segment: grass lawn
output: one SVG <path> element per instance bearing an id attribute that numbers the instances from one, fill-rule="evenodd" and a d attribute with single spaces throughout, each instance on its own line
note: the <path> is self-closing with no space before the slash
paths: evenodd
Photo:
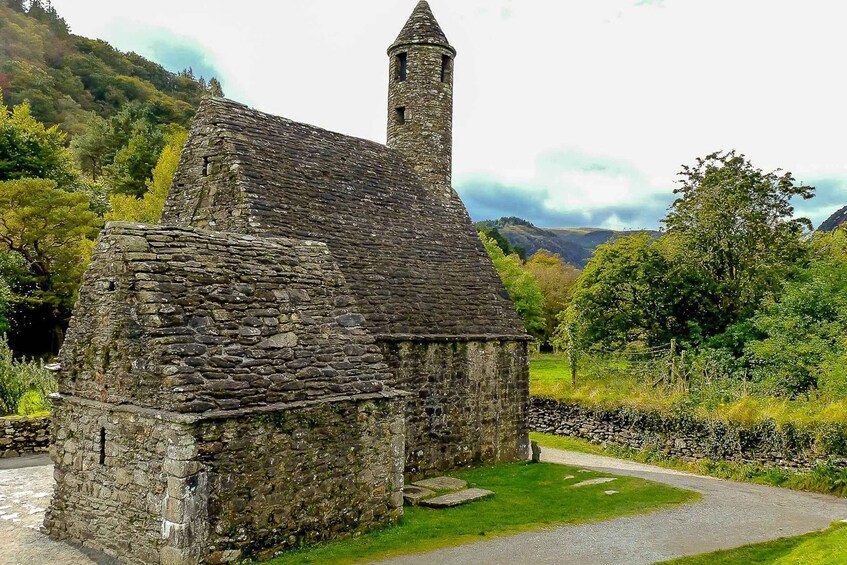
<path id="1" fill-rule="evenodd" d="M 695 461 L 689 461 L 648 450 L 639 451 L 634 449 L 613 445 L 604 447 L 579 438 L 567 437 L 531 432 L 530 438 L 547 447 L 613 457 L 719 478 L 828 494 L 836 496 L 847 496 L 847 470 L 833 465 L 821 465 L 809 472 L 791 472 L 778 468 L 706 459 Z"/>
<path id="2" fill-rule="evenodd" d="M 847 523 L 837 523 L 825 530 L 795 537 L 783 538 L 769 542 L 744 546 L 736 549 L 714 552 L 665 562 L 665 564 L 682 565 L 735 565 L 739 564 L 752 565 L 809 565 L 842 564 L 847 563 Z"/>
<path id="3" fill-rule="evenodd" d="M 352 539 L 315 545 L 284 553 L 268 562 L 275 565 L 302 563 L 353 563 L 424 551 L 478 541 L 487 537 L 564 524 L 572 524 L 653 510 L 665 505 L 682 503 L 697 499 L 699 494 L 631 477 L 619 477 L 612 483 L 571 488 L 575 482 L 610 475 L 594 472 L 579 472 L 578 468 L 549 464 L 532 464 L 521 462 L 459 471 L 450 474 L 466 480 L 469 485 L 494 490 L 495 496 L 463 506 L 438 510 L 421 507 L 406 507 L 405 515 L 397 525 L 374 531 Z M 620 494 L 606 495 L 604 490 L 615 489 Z"/>

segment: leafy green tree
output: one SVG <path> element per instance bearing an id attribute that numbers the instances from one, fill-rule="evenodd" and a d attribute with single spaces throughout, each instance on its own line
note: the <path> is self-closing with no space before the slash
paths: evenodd
<path id="1" fill-rule="evenodd" d="M 76 180 L 77 175 L 70 152 L 65 148 L 65 136 L 55 126 L 47 128 L 32 116 L 27 102 L 9 109 L 4 103 L 0 91 L 0 181 L 28 178 L 40 178 L 51 179 L 61 186 L 69 186 Z"/>
<path id="2" fill-rule="evenodd" d="M 34 302 L 50 307 L 54 333 L 58 338 L 71 309 L 91 250 L 101 222 L 89 208 L 88 198 L 83 194 L 69 192 L 59 189 L 54 181 L 42 179 L 20 179 L 0 183 L 0 251 L 11 253 L 21 258 L 27 272 L 17 274 L 18 286 L 13 301 Z"/>
<path id="3" fill-rule="evenodd" d="M 479 235 L 489 256 L 518 312 L 521 317 L 528 332 L 537 337 L 542 336 L 545 326 L 545 322 L 543 314 L 543 296 L 538 283 L 532 275 L 523 268 L 520 258 L 515 254 L 506 256 L 495 240 L 481 233 Z"/>
<path id="4" fill-rule="evenodd" d="M 155 224 L 159 222 L 172 180 L 177 168 L 182 149 L 187 139 L 187 132 L 183 129 L 179 129 L 168 136 L 168 142 L 162 151 L 152 174 L 152 178 L 148 183 L 146 193 L 140 198 L 123 194 L 115 194 L 111 196 L 110 202 L 111 211 L 106 214 L 106 221 L 128 221 Z"/>
<path id="5" fill-rule="evenodd" d="M 684 252 L 679 258 L 688 262 L 687 268 L 713 281 L 717 287 L 715 306 L 724 314 L 716 327 L 704 328 L 707 333 L 717 333 L 729 326 L 752 315 L 762 297 L 778 287 L 803 256 L 804 248 L 801 237 L 805 230 L 811 230 L 811 223 L 805 218 L 794 219 L 791 199 L 797 197 L 805 199 L 813 197 L 815 188 L 797 184 L 791 173 L 766 172 L 754 167 L 745 156 L 732 152 L 714 153 L 696 161 L 695 166 L 684 166 L 681 173 L 681 186 L 674 191 L 677 197 L 664 220 L 668 234 Z"/>
<path id="6" fill-rule="evenodd" d="M 209 81 L 207 88 L 209 95 L 216 97 L 224 97 L 224 93 L 221 84 L 216 77 L 212 77 Z"/>

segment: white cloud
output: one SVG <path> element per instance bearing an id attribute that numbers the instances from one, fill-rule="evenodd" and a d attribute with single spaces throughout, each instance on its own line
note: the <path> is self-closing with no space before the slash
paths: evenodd
<path id="1" fill-rule="evenodd" d="M 431 7 L 457 50 L 454 165 L 456 180 L 484 177 L 548 183 L 550 206 L 595 207 L 608 201 L 635 206 L 659 188 L 670 186 L 681 165 L 718 149 L 738 149 L 764 169 L 779 167 L 793 171 L 799 179 L 847 178 L 847 111 L 847 85 L 840 70 L 847 43 L 843 28 L 847 6 L 830 0 L 738 0 L 593 1 L 430 0 Z M 268 111 L 354 135 L 384 141 L 387 48 L 413 8 L 415 1 L 367 0 L 258 1 L 250 2 L 148 0 L 143 3 L 111 0 L 53 0 L 76 33 L 104 38 L 120 48 L 145 49 L 134 35 L 151 25 L 204 46 L 231 97 Z M 588 174 L 546 180 L 538 168 L 539 156 L 570 147 L 632 163 L 644 178 L 638 182 Z M 847 203 L 847 193 L 837 182 L 827 201 Z M 821 208 L 814 219 L 819 222 L 827 211 Z"/>

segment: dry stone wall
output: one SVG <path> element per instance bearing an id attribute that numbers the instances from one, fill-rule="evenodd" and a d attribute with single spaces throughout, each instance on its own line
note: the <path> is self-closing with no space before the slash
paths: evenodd
<path id="1" fill-rule="evenodd" d="M 401 338 L 390 340 L 384 337 L 380 342 L 384 357 L 394 376 L 390 382 L 391 386 L 409 392 L 406 410 L 406 470 L 409 478 L 416 478 L 431 473 L 471 464 L 490 463 L 523 459 L 528 456 L 528 431 L 526 427 L 528 390 L 527 341 L 477 337 L 467 341 L 458 341 L 453 338 L 436 341 L 431 336 L 424 340 Z"/>
<path id="2" fill-rule="evenodd" d="M 0 418 L 0 458 L 8 458 L 31 454 L 47 452 L 50 444 L 50 417 L 21 418 L 15 417 L 8 418 Z"/>
<path id="3" fill-rule="evenodd" d="M 685 414 L 666 414 L 623 407 L 615 408 L 590 407 L 575 403 L 561 403 L 554 400 L 532 397 L 529 413 L 529 426 L 533 431 L 580 438 L 599 444 L 610 444 L 638 450 L 652 450 L 666 455 L 691 460 L 707 459 L 729 461 L 798 470 L 809 470 L 824 462 L 832 462 L 847 467 L 847 426 L 833 424 L 821 429 L 809 430 L 787 425 L 780 428 L 771 420 L 755 426 L 747 426 L 716 421 L 702 421 Z"/>

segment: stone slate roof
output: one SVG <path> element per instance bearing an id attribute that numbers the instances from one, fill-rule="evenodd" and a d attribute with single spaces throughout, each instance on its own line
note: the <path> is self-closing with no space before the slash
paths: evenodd
<path id="1" fill-rule="evenodd" d="M 376 143 L 262 113 L 225 99 L 207 99 L 201 104 L 173 184 L 162 221 L 179 225 L 197 225 L 214 229 L 326 242 L 358 301 L 368 329 L 379 336 L 491 336 L 525 336 L 524 328 L 494 269 L 457 194 L 449 198 L 429 193 L 400 153 Z M 197 172 L 204 152 L 224 152 L 220 167 L 210 177 L 200 178 Z"/>
<path id="2" fill-rule="evenodd" d="M 63 372 L 59 392 L 96 401 L 183 412 L 246 409 L 284 403 L 392 393 L 383 383 L 389 376 L 378 345 L 364 327 L 364 321 L 334 260 L 324 244 L 283 239 L 270 239 L 172 227 L 110 222 L 99 237 L 60 356 Z"/>
<path id="3" fill-rule="evenodd" d="M 435 18 L 426 0 L 421 0 L 417 5 L 396 39 L 389 49 L 389 52 L 398 47 L 413 44 L 425 44 L 442 46 L 449 49 L 455 54 L 455 49 L 451 46 L 439 24 Z"/>

